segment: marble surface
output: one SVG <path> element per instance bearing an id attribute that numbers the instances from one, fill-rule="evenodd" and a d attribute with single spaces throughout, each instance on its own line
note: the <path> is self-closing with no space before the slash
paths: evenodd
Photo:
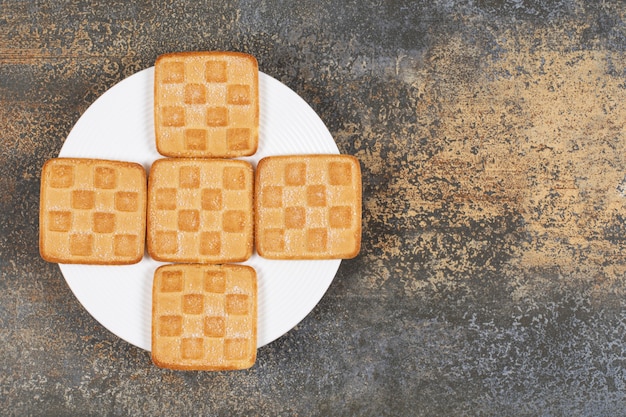
<path id="1" fill-rule="evenodd" d="M 0 3 L 0 408 L 3 415 L 148 415 L 517 416 L 625 416 L 626 410 L 626 8 L 623 1 L 461 0 L 409 1 L 167 1 L 152 5 L 141 2 L 54 2 L 7 0 Z M 261 69 L 291 87 L 315 109 L 332 133 L 341 152 L 358 156 L 363 170 L 363 245 L 359 257 L 343 262 L 329 291 L 309 316 L 285 336 L 259 350 L 257 364 L 249 371 L 216 373 L 167 371 L 153 367 L 149 354 L 110 334 L 82 308 L 67 286 L 57 265 L 44 262 L 38 254 L 39 179 L 42 162 L 57 155 L 73 124 L 94 100 L 121 79 L 152 65 L 159 54 L 176 50 L 240 50 L 257 56 Z"/>

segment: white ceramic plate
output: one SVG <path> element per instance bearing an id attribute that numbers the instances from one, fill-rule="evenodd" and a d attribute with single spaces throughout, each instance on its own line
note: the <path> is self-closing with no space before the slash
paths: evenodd
<path id="1" fill-rule="evenodd" d="M 138 162 L 148 170 L 154 160 L 160 158 L 154 142 L 153 113 L 153 88 L 154 68 L 148 68 L 129 77 L 108 90 L 92 104 L 73 127 L 60 152 L 59 157 L 84 157 Z M 161 264 L 146 255 L 140 263 L 128 266 L 59 265 L 70 288 L 88 312 L 108 330 L 130 343 L 146 350 L 151 349 L 151 289 L 154 270 Z M 326 292 L 338 269 L 341 260 L 315 261 L 273 261 L 261 258 L 256 253 L 245 263 L 255 268 L 258 275 L 258 347 L 264 346 L 286 333 L 301 321 L 315 306 Z M 264 73 L 259 74 L 260 104 L 259 151 L 252 157 L 244 159 L 255 165 L 262 158 L 270 155 L 316 153 L 340 153 L 328 129 L 309 105 L 288 87 Z"/>

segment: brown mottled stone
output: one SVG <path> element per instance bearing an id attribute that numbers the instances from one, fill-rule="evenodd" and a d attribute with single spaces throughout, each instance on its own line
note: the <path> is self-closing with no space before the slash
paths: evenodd
<path id="1" fill-rule="evenodd" d="M 0 329 L 0 404 L 7 415 L 234 415 L 435 416 L 468 415 L 503 416 L 538 415 L 615 416 L 624 415 L 624 346 L 626 299 L 626 10 L 622 1 L 533 0 L 301 2 L 172 2 L 80 1 L 69 2 L 3 1 L 0 17 Z M 110 333 L 79 304 L 57 267 L 38 258 L 39 173 L 45 160 L 57 156 L 67 134 L 87 107 L 117 82 L 151 65 L 160 53 L 193 50 L 237 50 L 256 56 L 260 70 L 288 85 L 313 107 L 330 130 L 341 152 L 358 157 L 363 175 L 363 232 L 360 256 L 342 263 L 336 278 L 319 305 L 294 330 L 258 351 L 256 366 L 246 371 L 230 373 L 173 372 L 153 367 L 149 355 Z M 189 139 L 200 147 L 202 138 L 191 135 Z"/>

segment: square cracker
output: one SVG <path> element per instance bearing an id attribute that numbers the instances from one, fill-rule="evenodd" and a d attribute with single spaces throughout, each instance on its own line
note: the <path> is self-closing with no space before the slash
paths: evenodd
<path id="1" fill-rule="evenodd" d="M 245 53 L 217 51 L 213 52 L 190 52 L 172 53 L 159 56 L 155 62 L 154 111 L 156 142 L 158 152 L 165 156 L 176 157 L 230 157 L 249 156 L 256 152 L 258 144 L 259 106 L 258 63 L 254 57 Z"/>
<path id="2" fill-rule="evenodd" d="M 89 264 L 131 264 L 139 262 L 144 255 L 145 241 L 147 187 L 145 169 L 137 163 L 93 159 L 73 158 L 56 158 L 47 161 L 42 168 L 40 207 L 40 254 L 45 260 L 58 263 Z"/>
<path id="3" fill-rule="evenodd" d="M 154 162 L 150 170 L 148 189 L 147 252 L 156 260 L 169 262 L 214 263 L 241 262 L 247 260 L 253 253 L 253 186 L 254 176 L 252 166 L 247 162 L 239 160 L 216 159 L 165 158 Z"/>
<path id="4" fill-rule="evenodd" d="M 361 234 L 361 175 L 359 161 L 354 156 L 329 154 L 331 155 L 305 155 L 271 156 L 263 159 L 258 163 L 255 184 L 255 241 L 257 252 L 263 257 L 273 259 L 314 259 L 351 258 L 356 256 L 360 250 Z"/>
<path id="5" fill-rule="evenodd" d="M 236 265 L 169 264 L 158 268 L 154 274 L 152 304 L 152 359 L 157 366 L 180 370 L 237 370 L 252 367 L 256 360 L 257 336 L 257 289 L 256 272 L 250 266 Z"/>

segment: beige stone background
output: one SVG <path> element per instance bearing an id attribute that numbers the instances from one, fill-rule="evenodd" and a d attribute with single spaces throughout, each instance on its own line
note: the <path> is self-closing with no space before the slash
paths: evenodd
<path id="1" fill-rule="evenodd" d="M 430 266 L 434 273 L 427 280 L 406 282 L 406 295 L 413 295 L 425 287 L 444 283 L 459 272 L 471 275 L 467 264 L 456 265 L 450 258 L 435 259 L 442 229 L 460 230 L 484 227 L 495 218 L 515 215 L 518 240 L 510 248 L 507 270 L 557 269 L 563 279 L 591 284 L 598 291 L 623 295 L 626 269 L 625 221 L 626 217 L 626 111 L 625 56 L 621 51 L 576 49 L 576 43 L 568 44 L 564 34 L 550 28 L 528 29 L 531 33 L 522 37 L 511 31 L 495 34 L 497 54 L 485 57 L 475 44 L 463 39 L 462 34 L 446 39 L 419 57 L 398 56 L 395 65 L 396 76 L 417 90 L 414 108 L 420 129 L 403 137 L 401 130 L 394 139 L 400 144 L 388 158 L 402 161 L 390 182 L 386 200 L 378 199 L 366 201 L 373 216 L 390 220 L 399 213 L 416 230 L 414 240 L 405 242 L 419 252 L 425 240 L 433 242 L 427 247 L 435 255 Z M 377 150 L 364 150 L 359 154 L 370 171 L 380 174 L 389 169 L 387 159 L 372 156 Z M 463 234 L 464 251 L 480 251 L 488 240 Z M 401 255 L 401 247 L 382 240 L 373 243 L 391 256 Z M 424 142 L 436 139 L 437 145 L 433 153 L 421 152 L 417 143 L 421 137 Z M 394 109 L 389 107 L 379 114 L 375 123 L 385 123 Z M 530 295 L 523 282 L 518 282 L 516 297 Z M 496 269 L 486 262 L 481 269 Z M 461 261 L 469 256 L 459 253 Z"/>

